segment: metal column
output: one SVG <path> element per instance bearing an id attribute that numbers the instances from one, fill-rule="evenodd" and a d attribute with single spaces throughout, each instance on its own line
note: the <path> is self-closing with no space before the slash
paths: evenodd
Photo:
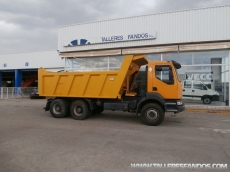
<path id="1" fill-rule="evenodd" d="M 22 71 L 18 69 L 15 69 L 15 78 L 14 82 L 15 80 L 14 86 L 17 87 L 21 87 L 22 85 Z"/>

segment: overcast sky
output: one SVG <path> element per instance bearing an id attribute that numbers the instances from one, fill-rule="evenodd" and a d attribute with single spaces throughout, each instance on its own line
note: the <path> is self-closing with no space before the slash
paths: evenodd
<path id="1" fill-rule="evenodd" d="M 0 0 L 0 54 L 24 52 L 28 52 L 48 50 L 57 50 L 57 38 L 58 40 L 57 30 L 58 26 L 75 24 L 85 22 L 127 17 L 147 14 L 188 9 L 225 5 L 230 4 L 230 0 Z"/>

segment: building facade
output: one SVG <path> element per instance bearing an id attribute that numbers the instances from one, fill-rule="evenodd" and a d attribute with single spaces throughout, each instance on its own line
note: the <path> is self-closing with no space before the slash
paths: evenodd
<path id="1" fill-rule="evenodd" d="M 60 61 L 61 58 L 70 58 L 65 60 L 66 69 L 74 63 L 69 64 L 69 59 L 84 59 L 84 63 L 75 62 L 76 67 L 81 67 L 85 64 L 85 68 L 92 68 L 96 65 L 95 61 L 99 58 L 106 63 L 98 65 L 102 68 L 107 67 L 114 68 L 111 70 L 116 70 L 121 62 L 124 56 L 130 54 L 144 54 L 150 60 L 175 60 L 182 64 L 182 68 L 178 72 L 179 77 L 183 84 L 187 86 L 192 83 L 198 88 L 201 82 L 209 89 L 218 92 L 221 103 L 229 99 L 230 63 L 230 5 L 206 8 L 178 11 L 163 13 L 139 16 L 108 20 L 85 23 L 67 26 L 58 27 L 58 45 L 59 57 L 53 61 Z M 140 88 L 145 88 L 144 77 L 140 72 L 137 82 Z M 194 93 L 191 93 L 191 100 L 195 99 Z M 43 63 L 40 67 L 50 68 Z M 55 67 L 65 67 L 63 62 L 63 66 L 58 65 Z"/>
<path id="2" fill-rule="evenodd" d="M 58 29 L 58 48 L 61 57 L 83 58 L 89 64 L 93 57 L 107 58 L 114 59 L 111 57 L 121 58 L 125 55 L 132 54 L 144 54 L 150 60 L 175 60 L 181 63 L 182 67 L 178 72 L 180 80 L 184 82 L 184 88 L 187 88 L 186 84 L 194 84 L 194 88 L 199 87 L 203 84 L 209 89 L 218 92 L 220 101 L 226 101 L 229 97 L 229 87 L 230 73 L 229 69 L 230 59 L 230 5 L 207 8 L 187 10 L 164 13 L 124 18 L 94 22 L 80 24 L 60 27 Z M 189 98 L 187 98 L 192 100 L 197 99 L 195 93 L 203 94 L 199 89 L 193 89 Z M 144 75 L 140 75 L 137 84 L 142 88 L 144 83 L 143 79 Z"/>

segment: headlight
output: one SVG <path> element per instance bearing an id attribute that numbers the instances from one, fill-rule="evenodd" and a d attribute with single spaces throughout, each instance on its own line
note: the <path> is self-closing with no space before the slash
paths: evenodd
<path id="1" fill-rule="evenodd" d="M 218 95 L 220 94 L 216 91 L 214 91 L 214 95 Z"/>
<path id="2" fill-rule="evenodd" d="M 184 103 L 181 101 L 177 101 L 177 105 L 182 105 Z"/>

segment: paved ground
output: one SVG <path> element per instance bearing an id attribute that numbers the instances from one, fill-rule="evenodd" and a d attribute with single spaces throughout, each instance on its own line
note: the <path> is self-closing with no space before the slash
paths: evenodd
<path id="1" fill-rule="evenodd" d="M 195 105 L 210 106 L 226 106 L 226 103 L 222 101 L 214 101 L 210 103 L 212 104 L 202 104 L 204 103 L 200 100 L 183 100 L 183 102 L 187 105 Z"/>
<path id="2" fill-rule="evenodd" d="M 9 100 L 0 100 L 0 171 L 3 172 L 27 172 L 40 171 L 45 172 L 82 171 L 86 172 L 93 171 L 100 171 L 104 172 L 113 171 L 153 171 L 156 169 L 135 169 L 131 168 L 131 163 L 219 163 L 228 164 L 228 169 L 219 171 L 230 171 L 230 115 L 226 114 L 210 113 L 203 113 L 183 112 L 174 117 L 167 114 L 165 120 L 160 126 L 154 127 L 147 126 L 141 123 L 134 115 L 127 113 L 106 111 L 99 115 L 95 115 L 86 120 L 80 121 L 73 120 L 71 117 L 60 119 L 54 119 L 48 112 L 42 111 L 46 100 L 42 99 L 35 100 L 25 99 L 13 99 Z M 161 170 L 158 171 L 183 171 L 182 169 L 178 170 Z"/>

